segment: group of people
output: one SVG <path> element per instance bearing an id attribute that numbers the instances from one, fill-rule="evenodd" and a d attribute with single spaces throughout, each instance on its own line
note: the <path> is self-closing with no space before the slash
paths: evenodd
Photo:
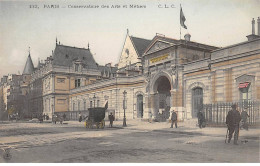
<path id="1" fill-rule="evenodd" d="M 43 116 L 43 120 L 49 120 L 49 115 L 47 114 L 43 114 L 42 118 Z"/>
<path id="2" fill-rule="evenodd" d="M 239 129 L 244 129 L 248 130 L 248 126 L 247 119 L 249 116 L 246 110 L 246 108 L 240 113 L 238 109 L 238 105 L 236 104 L 234 104 L 230 107 L 232 108 L 228 113 L 226 117 L 227 131 L 228 139 L 228 143 L 230 143 L 233 135 L 234 133 L 234 144 L 237 145 L 238 145 L 237 140 L 238 142 Z M 200 110 L 197 115 L 198 120 L 199 128 L 202 128 L 206 126 L 206 120 L 202 110 Z M 171 117 L 171 128 L 173 128 L 173 124 L 175 124 L 176 129 L 177 127 L 177 115 L 175 111 L 173 110 Z"/>
<path id="3" fill-rule="evenodd" d="M 205 127 L 205 118 L 202 112 L 200 110 L 197 115 L 198 119 L 198 123 L 200 128 L 201 128 Z M 173 128 L 173 124 L 175 124 L 175 128 L 177 128 L 177 113 L 173 110 L 171 117 L 171 128 Z"/>

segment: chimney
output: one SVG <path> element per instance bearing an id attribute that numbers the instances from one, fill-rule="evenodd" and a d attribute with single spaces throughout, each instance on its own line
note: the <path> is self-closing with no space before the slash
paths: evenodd
<path id="1" fill-rule="evenodd" d="M 258 36 L 260 36 L 260 20 L 259 16 L 257 20 L 258 26 Z"/>
<path id="2" fill-rule="evenodd" d="M 255 21 L 253 17 L 252 24 L 252 35 L 255 35 Z"/>
<path id="3" fill-rule="evenodd" d="M 252 34 L 251 34 L 245 37 L 249 38 L 248 39 L 248 41 L 251 41 L 255 39 L 260 38 L 260 21 L 259 16 L 257 20 L 258 26 L 258 33 L 256 36 L 255 31 L 255 21 L 253 17 L 252 22 Z"/>
<path id="4" fill-rule="evenodd" d="M 190 41 L 191 35 L 189 34 L 185 34 L 184 38 L 186 42 L 187 41 Z"/>

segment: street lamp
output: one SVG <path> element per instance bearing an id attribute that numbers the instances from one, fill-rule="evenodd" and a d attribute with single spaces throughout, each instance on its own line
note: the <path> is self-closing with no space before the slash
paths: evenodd
<path id="1" fill-rule="evenodd" d="M 126 123 L 125 108 L 126 110 L 126 98 L 125 100 L 127 92 L 125 90 L 123 93 L 124 97 L 123 104 L 124 114 L 123 123 L 123 127 L 126 127 L 127 126 Z"/>
<path id="2" fill-rule="evenodd" d="M 95 93 L 93 98 L 94 102 L 94 109 L 95 107 L 95 102 L 96 98 Z"/>
<path id="3" fill-rule="evenodd" d="M 54 105 L 52 103 L 51 107 L 52 105 L 52 118 L 54 114 Z"/>

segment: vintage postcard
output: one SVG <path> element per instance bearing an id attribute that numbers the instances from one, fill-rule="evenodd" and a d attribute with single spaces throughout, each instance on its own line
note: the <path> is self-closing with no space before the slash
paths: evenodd
<path id="1" fill-rule="evenodd" d="M 1 0 L 0 6 L 0 163 L 259 163 L 260 106 L 260 0 L 105 0 Z"/>

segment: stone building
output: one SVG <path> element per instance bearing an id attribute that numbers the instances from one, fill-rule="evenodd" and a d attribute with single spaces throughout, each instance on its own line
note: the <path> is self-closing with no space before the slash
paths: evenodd
<path id="1" fill-rule="evenodd" d="M 191 41 L 191 34 L 186 34 L 183 40 L 172 39 L 158 34 L 151 40 L 145 40 L 149 44 L 143 45 L 141 57 L 137 53 L 137 48 L 133 38 L 127 34 L 126 38 L 118 65 L 117 77 L 104 81 L 99 81 L 94 84 L 72 89 L 70 93 L 70 111 L 75 111 L 84 110 L 83 107 L 93 107 L 93 103 L 102 103 L 108 100 L 108 110 L 114 112 L 117 119 L 122 119 L 124 114 L 123 105 L 123 91 L 127 92 L 126 99 L 127 103 L 126 116 L 129 119 L 153 119 L 159 121 L 167 120 L 170 116 L 170 112 L 174 110 L 178 113 L 179 120 L 196 118 L 198 111 L 203 109 L 204 104 L 209 104 L 230 102 L 251 101 L 260 100 L 260 94 L 259 90 L 260 86 L 259 80 L 260 66 L 260 54 L 259 35 L 252 34 L 248 36 L 248 41 L 233 45 L 221 48 L 216 47 Z M 141 70 L 133 74 L 129 74 L 128 70 L 130 67 Z"/>
<path id="2" fill-rule="evenodd" d="M 96 63 L 92 54 L 90 51 L 89 45 L 87 49 L 83 48 L 79 48 L 62 45 L 56 41 L 56 46 L 51 56 L 47 57 L 44 63 L 39 63 L 38 68 L 32 73 L 32 77 L 30 87 L 32 89 L 39 90 L 35 94 L 39 100 L 34 106 L 42 109 L 41 113 L 51 116 L 55 112 L 67 112 L 69 109 L 69 98 L 70 90 L 76 88 L 92 84 L 101 79 L 108 79 L 115 76 L 114 69 L 111 65 L 100 66 Z"/>
<path id="3" fill-rule="evenodd" d="M 2 91 L 0 95 L 1 95 L 1 111 L 4 112 L 11 109 L 12 107 L 13 111 L 9 113 L 16 113 L 21 114 L 23 111 L 23 97 L 21 92 L 20 85 L 22 81 L 22 75 L 12 74 L 8 74 L 8 75 L 3 77 L 1 81 L 1 91 Z"/>
<path id="4" fill-rule="evenodd" d="M 37 68 L 34 68 L 29 55 L 27 60 L 22 78 L 21 90 L 23 95 L 27 96 L 28 106 L 29 112 L 38 112 L 50 115 L 56 113 L 74 115 L 74 120 L 80 112 L 92 107 L 102 107 L 105 102 L 108 101 L 108 109 L 107 114 L 112 111 L 117 119 L 123 119 L 125 110 L 127 119 L 152 119 L 156 121 L 164 121 L 170 118 L 170 113 L 174 110 L 177 112 L 179 120 L 196 118 L 198 111 L 204 109 L 206 104 L 212 104 L 236 102 L 243 103 L 243 108 L 250 101 L 260 101 L 260 20 L 258 17 L 258 34 L 255 34 L 255 20 L 252 21 L 252 34 L 247 36 L 248 41 L 221 48 L 191 41 L 191 34 L 186 34 L 183 41 L 171 38 L 158 34 L 151 40 L 130 36 L 128 30 L 127 32 L 117 67 L 113 67 L 109 64 L 102 66 L 97 64 L 89 48 L 77 48 L 58 44 L 57 39 L 55 49 L 49 57 L 43 62 L 39 62 Z M 2 87 L 2 94 L 5 95 L 5 89 Z M 126 110 L 122 109 L 125 104 Z"/>

